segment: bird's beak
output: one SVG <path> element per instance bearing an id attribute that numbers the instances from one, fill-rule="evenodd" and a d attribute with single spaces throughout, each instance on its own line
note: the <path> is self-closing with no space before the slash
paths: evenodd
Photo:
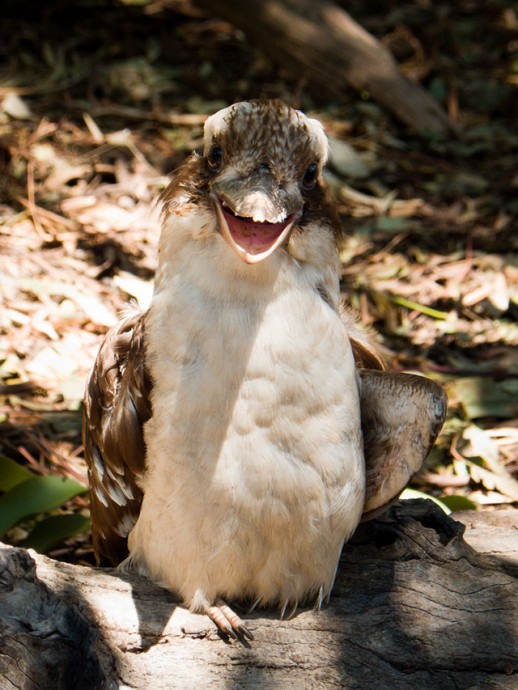
<path id="1" fill-rule="evenodd" d="M 238 181 L 218 181 L 214 183 L 211 192 L 217 213 L 221 234 L 227 242 L 242 260 L 249 264 L 256 264 L 270 256 L 276 249 L 286 242 L 293 227 L 302 214 L 302 200 L 298 193 L 294 199 L 285 194 L 283 199 L 269 173 L 252 177 L 248 184 Z"/>

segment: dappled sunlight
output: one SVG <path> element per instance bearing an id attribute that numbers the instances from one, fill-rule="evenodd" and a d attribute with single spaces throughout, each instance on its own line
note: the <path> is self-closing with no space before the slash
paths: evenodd
<path id="1" fill-rule="evenodd" d="M 341 212 L 345 236 L 342 252 L 344 299 L 374 333 L 390 369 L 423 372 L 447 386 L 451 413 L 437 445 L 413 486 L 448 500 L 460 496 L 483 508 L 517 502 L 518 408 L 518 266 L 516 236 L 516 158 L 518 144 L 511 114 L 510 69 L 496 45 L 485 39 L 487 22 L 497 27 L 503 46 L 511 34 L 506 8 L 468 9 L 450 18 L 458 44 L 444 45 L 439 28 L 417 10 L 397 6 L 397 29 L 391 13 L 368 20 L 398 56 L 405 70 L 439 97 L 464 136 L 428 139 L 409 134 L 364 93 L 329 101 L 261 56 L 228 24 L 150 2 L 154 9 L 100 4 L 93 17 L 87 4 L 78 3 L 79 21 L 43 13 L 36 30 L 20 16 L 0 26 L 0 40 L 7 59 L 7 77 L 0 82 L 0 352 L 0 453 L 40 474 L 84 478 L 79 405 L 101 338 L 132 300 L 146 309 L 152 292 L 159 228 L 156 199 L 167 183 L 169 173 L 200 145 L 204 118 L 234 100 L 259 96 L 280 97 L 322 120 L 331 139 L 331 158 L 325 178 Z M 91 557 L 86 536 L 64 548 L 70 558 Z M 85 513 L 85 498 L 71 499 L 64 511 Z M 174 22 L 166 46 L 162 31 Z M 14 532 L 7 536 L 15 543 L 22 538 Z"/>

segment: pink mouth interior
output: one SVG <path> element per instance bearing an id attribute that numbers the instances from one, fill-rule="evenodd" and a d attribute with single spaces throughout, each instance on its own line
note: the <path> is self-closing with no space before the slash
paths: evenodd
<path id="1" fill-rule="evenodd" d="M 291 215 L 283 222 L 276 223 L 262 222 L 257 222 L 244 218 L 235 215 L 222 205 L 222 210 L 230 233 L 235 243 L 240 247 L 250 254 L 259 254 L 268 250 L 275 242 L 284 230 L 292 221 Z"/>

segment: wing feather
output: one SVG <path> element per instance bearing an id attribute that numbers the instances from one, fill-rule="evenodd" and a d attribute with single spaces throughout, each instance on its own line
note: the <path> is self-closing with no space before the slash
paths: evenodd
<path id="1" fill-rule="evenodd" d="M 366 521 L 385 512 L 396 500 L 426 459 L 444 422 L 447 409 L 447 398 L 441 386 L 428 378 L 406 373 L 393 373 L 385 371 L 383 361 L 373 344 L 368 331 L 358 327 L 354 313 L 342 307 L 340 315 L 349 336 L 353 353 L 360 377 L 360 405 L 366 469 L 366 496 L 362 520 Z"/>
<path id="2" fill-rule="evenodd" d="M 359 369 L 364 369 L 383 370 L 385 367 L 382 359 L 375 347 L 369 329 L 359 325 L 355 314 L 343 304 L 341 304 L 339 314 L 342 322 L 348 334 L 356 364 Z"/>
<path id="3" fill-rule="evenodd" d="M 366 469 L 366 496 L 362 521 L 368 520 L 384 512 L 398 497 L 427 457 L 444 422 L 447 410 L 447 396 L 439 384 L 425 377 L 406 373 L 394 373 L 362 369 L 361 374 L 361 413 Z"/>
<path id="4" fill-rule="evenodd" d="M 127 556 L 127 537 L 138 517 L 142 500 L 142 492 L 137 482 L 145 470 L 145 446 L 143 434 L 143 425 L 151 416 L 150 394 L 151 384 L 145 365 L 144 340 L 146 313 L 133 312 L 107 334 L 101 346 L 86 388 L 83 413 L 83 440 L 89 475 L 93 546 L 98 562 L 116 565 Z"/>

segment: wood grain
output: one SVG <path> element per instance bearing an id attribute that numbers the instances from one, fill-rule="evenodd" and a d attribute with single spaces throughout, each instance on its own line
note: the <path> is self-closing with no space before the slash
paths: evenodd
<path id="1" fill-rule="evenodd" d="M 223 640 L 205 617 L 191 614 L 176 603 L 172 595 L 142 579 L 119 576 L 116 572 L 61 563 L 25 550 L 4 546 L 0 550 L 0 687 L 33 690 L 44 688 L 266 688 L 417 688 L 517 688 L 518 562 L 512 546 L 518 512 L 463 514 L 468 539 L 476 545 L 475 551 L 463 537 L 464 525 L 449 518 L 429 500 L 398 503 L 384 517 L 361 526 L 345 550 L 330 605 L 320 613 L 302 609 L 292 619 L 280 621 L 275 611 L 260 611 L 245 617 L 254 633 L 256 641 L 247 645 Z"/>

